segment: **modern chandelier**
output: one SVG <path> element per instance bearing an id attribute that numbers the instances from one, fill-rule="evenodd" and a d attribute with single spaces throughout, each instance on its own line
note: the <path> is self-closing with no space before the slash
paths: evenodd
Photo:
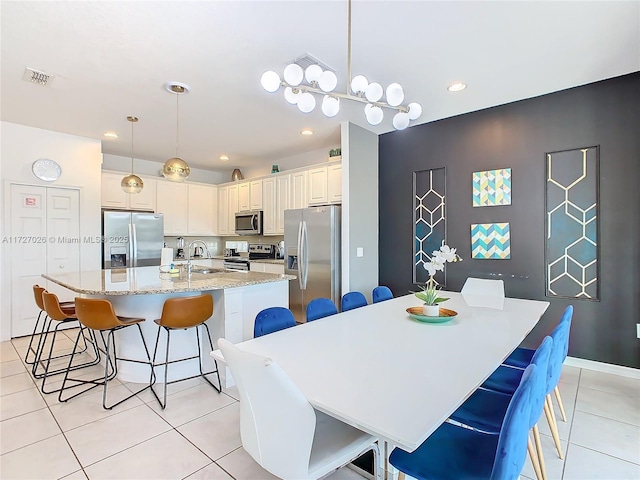
<path id="1" fill-rule="evenodd" d="M 339 113 L 341 99 L 351 100 L 365 104 L 364 109 L 364 115 L 369 124 L 374 125 L 381 123 L 384 117 L 383 108 L 391 109 L 396 111 L 392 121 L 394 127 L 398 130 L 404 130 L 409 125 L 410 121 L 418 119 L 422 113 L 422 108 L 419 103 L 413 102 L 404 105 L 404 91 L 401 85 L 397 83 L 392 83 L 385 89 L 377 82 L 370 83 L 364 75 L 357 75 L 351 78 L 351 0 L 348 0 L 348 35 L 347 76 L 351 81 L 347 83 L 346 93 L 336 92 L 337 78 L 334 72 L 330 70 L 323 70 L 321 66 L 317 64 L 310 65 L 304 69 L 297 63 L 290 63 L 284 70 L 282 79 L 275 71 L 266 71 L 261 78 L 261 85 L 267 92 L 274 93 L 284 86 L 284 97 L 291 104 L 297 105 L 298 109 L 304 113 L 310 113 L 315 109 L 317 101 L 314 94 L 322 96 L 321 110 L 328 117 L 333 117 Z"/>
<path id="2" fill-rule="evenodd" d="M 170 82 L 165 84 L 165 88 L 168 92 L 176 95 L 176 137 L 175 156 L 167 160 L 164 164 L 162 170 L 163 176 L 169 180 L 179 182 L 184 182 L 190 174 L 190 168 L 186 162 L 178 156 L 179 138 L 179 98 L 181 94 L 187 93 L 191 90 L 188 85 L 176 82 Z"/>
<path id="3" fill-rule="evenodd" d="M 143 183 L 142 179 L 133 173 L 133 129 L 134 123 L 138 123 L 138 118 L 134 116 L 127 116 L 127 120 L 131 123 L 131 173 L 123 178 L 121 181 L 121 186 L 122 190 L 126 193 L 132 194 L 136 194 L 141 192 L 143 188 Z"/>

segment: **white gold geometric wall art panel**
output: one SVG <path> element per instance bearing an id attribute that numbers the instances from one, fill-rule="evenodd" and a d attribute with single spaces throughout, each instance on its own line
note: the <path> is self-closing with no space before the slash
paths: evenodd
<path id="1" fill-rule="evenodd" d="M 429 277 L 427 272 L 424 268 L 424 264 L 429 261 L 433 251 L 439 249 L 446 237 L 446 174 L 445 167 L 432 169 L 413 172 L 414 212 L 414 257 L 413 284 L 424 284 Z M 434 277 L 440 286 L 444 287 L 446 283 L 446 267 L 444 271 L 438 271 Z"/>
<path id="2" fill-rule="evenodd" d="M 473 203 L 473 207 L 507 205 L 511 205 L 511 168 L 474 172 L 472 179 Z"/>
<path id="3" fill-rule="evenodd" d="M 596 301 L 600 300 L 599 278 L 599 146 L 562 151 L 546 153 L 546 213 L 545 232 L 546 296 L 553 297 L 592 300 Z"/>

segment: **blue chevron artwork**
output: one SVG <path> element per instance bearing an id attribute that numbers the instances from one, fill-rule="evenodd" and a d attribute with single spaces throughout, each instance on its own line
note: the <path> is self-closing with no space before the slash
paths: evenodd
<path id="1" fill-rule="evenodd" d="M 473 197 L 473 207 L 507 205 L 511 205 L 511 168 L 476 172 L 473 173 L 472 181 Z"/>
<path id="2" fill-rule="evenodd" d="M 472 258 L 479 259 L 510 259 L 510 223 L 491 223 L 489 224 L 471 224 L 471 244 Z"/>

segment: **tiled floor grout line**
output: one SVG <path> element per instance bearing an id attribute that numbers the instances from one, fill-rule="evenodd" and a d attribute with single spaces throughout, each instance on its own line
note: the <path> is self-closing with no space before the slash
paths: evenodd
<path id="1" fill-rule="evenodd" d="M 564 480 L 564 478 L 570 447 L 571 449 L 571 435 L 575 419 L 575 414 L 577 407 L 577 402 L 580 389 L 580 384 L 582 373 L 581 367 L 578 372 L 578 377 L 576 393 L 575 397 L 573 399 L 573 413 L 571 416 L 571 421 L 569 427 L 569 432 L 567 436 L 567 446 L 563 461 L 561 477 L 560 478 Z"/>

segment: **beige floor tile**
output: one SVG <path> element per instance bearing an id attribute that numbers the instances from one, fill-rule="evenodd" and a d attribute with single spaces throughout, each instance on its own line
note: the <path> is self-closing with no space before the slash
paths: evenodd
<path id="1" fill-rule="evenodd" d="M 226 395 L 219 393 L 206 383 L 202 383 L 194 387 L 179 392 L 172 395 L 168 395 L 166 407 L 163 411 L 157 402 L 148 404 L 148 405 L 175 428 L 235 402 L 235 400 Z M 162 391 L 158 392 L 158 396 L 162 399 Z"/>
<path id="2" fill-rule="evenodd" d="M 635 425 L 640 427 L 640 411 L 638 399 L 630 396 L 613 394 L 584 387 L 580 387 L 577 398 L 576 405 L 576 410 L 581 411 Z"/>
<path id="3" fill-rule="evenodd" d="M 558 431 L 561 440 L 568 440 L 570 432 L 572 419 L 574 414 L 578 387 L 576 384 L 571 384 L 559 383 L 558 385 L 567 417 L 567 422 L 563 422 L 555 396 L 552 392 L 551 397 L 554 407 L 554 411 L 558 425 Z M 541 434 L 551 436 L 551 432 L 548 425 L 546 418 L 543 412 L 539 421 L 538 426 Z"/>
<path id="4" fill-rule="evenodd" d="M 34 386 L 33 388 L 2 396 L 0 399 L 0 420 L 6 420 L 21 415 L 41 409 L 47 406 L 38 389 Z"/>
<path id="5" fill-rule="evenodd" d="M 145 405 L 141 405 L 132 409 L 126 410 L 70 431 L 65 433 L 68 441 L 81 463 L 85 467 L 170 430 L 170 426 Z"/>
<path id="6" fill-rule="evenodd" d="M 562 367 L 561 376 L 559 381 L 563 383 L 578 384 L 580 379 L 581 373 L 581 369 L 578 367 L 563 365 Z"/>
<path id="7" fill-rule="evenodd" d="M 564 472 L 563 480 L 593 480 L 597 479 L 606 480 L 638 480 L 640 477 L 640 465 L 624 461 L 617 458 L 576 445 L 571 444 L 567 453 L 566 465 Z"/>
<path id="8" fill-rule="evenodd" d="M 2 479 L 46 479 L 61 478 L 79 470 L 80 466 L 64 437 L 60 434 L 1 456 L 2 468 Z"/>
<path id="9" fill-rule="evenodd" d="M 5 362 L 19 360 L 20 357 L 13 345 L 10 341 L 0 342 L 0 362 Z"/>
<path id="10" fill-rule="evenodd" d="M 168 396 L 204 383 L 200 376 L 198 377 L 175 383 L 170 383 L 167 387 L 167 394 Z M 146 390 L 136 396 L 145 403 L 153 403 L 157 404 L 157 400 L 153 395 L 150 390 Z M 124 382 L 123 384 L 132 392 L 140 390 L 144 385 L 139 383 Z M 164 384 L 158 383 L 157 382 L 154 387 L 161 398 Z"/>
<path id="11" fill-rule="evenodd" d="M 574 417 L 571 438 L 571 443 L 634 463 L 640 464 L 640 427 L 620 422 L 610 419 L 578 411 Z"/>
<path id="12" fill-rule="evenodd" d="M 50 405 L 50 410 L 64 432 L 65 432 L 139 406 L 143 404 L 138 398 L 134 397 L 113 408 L 112 410 L 105 410 L 102 406 L 102 389 L 100 388 L 74 398 L 62 403 L 58 403 Z M 108 389 L 108 401 L 117 400 L 131 393 L 123 385 L 119 385 L 112 388 Z"/>
<path id="13" fill-rule="evenodd" d="M 325 476 L 326 480 L 362 480 L 364 477 L 355 471 L 346 466 L 339 469 L 334 473 L 327 477 Z"/>
<path id="14" fill-rule="evenodd" d="M 238 448 L 216 461 L 221 467 L 232 475 L 235 480 L 277 480 L 278 478 L 265 470 L 257 463 L 253 459 L 243 448 Z"/>
<path id="15" fill-rule="evenodd" d="M 541 440 L 547 475 L 547 480 L 561 480 L 564 466 L 564 460 L 559 458 L 555 446 L 555 444 L 551 436 L 543 435 L 541 433 Z M 528 454 L 521 474 L 532 479 L 536 479 L 535 472 Z M 566 453 L 568 446 L 568 442 L 561 440 L 562 451 L 566 458 Z M 530 437 L 533 444 L 533 435 L 530 433 Z"/>
<path id="16" fill-rule="evenodd" d="M 223 393 L 224 393 L 239 401 L 240 399 L 239 393 L 236 385 L 233 386 L 228 388 L 223 388 Z"/>
<path id="17" fill-rule="evenodd" d="M 233 478 L 229 475 L 219 466 L 215 463 L 211 463 L 202 469 L 185 478 L 192 480 L 233 480 Z"/>
<path id="18" fill-rule="evenodd" d="M 71 474 L 61 478 L 60 480 L 87 480 L 87 477 L 83 470 L 79 470 Z"/>
<path id="19" fill-rule="evenodd" d="M 27 372 L 23 372 L 3 379 L 0 385 L 0 396 L 2 396 L 30 389 L 34 387 L 35 385 L 31 375 Z"/>
<path id="20" fill-rule="evenodd" d="M 85 468 L 86 473 L 90 479 L 160 479 L 176 479 L 183 478 L 201 469 L 210 463 L 210 459 L 181 436 L 176 430 L 171 430 Z"/>
<path id="21" fill-rule="evenodd" d="M 6 420 L 0 423 L 0 454 L 4 454 L 21 448 L 34 443 L 60 434 L 61 431 L 48 409 L 42 409 Z"/>
<path id="22" fill-rule="evenodd" d="M 640 399 L 640 379 L 621 376 L 583 369 L 580 382 L 580 386 L 614 394 L 625 395 Z"/>
<path id="23" fill-rule="evenodd" d="M 21 360 L 16 360 L 0 363 L 0 378 L 4 378 L 10 376 L 22 373 L 28 371 Z"/>
<path id="24" fill-rule="evenodd" d="M 239 426 L 239 403 L 236 402 L 229 405 L 177 428 L 177 430 L 213 460 L 216 460 L 241 446 Z"/>
<path id="25" fill-rule="evenodd" d="M 104 373 L 104 367 L 100 365 L 94 365 L 70 372 L 69 379 L 97 380 L 102 381 Z M 60 403 L 58 399 L 58 392 L 56 392 L 62 385 L 64 374 L 58 374 L 47 378 L 46 387 L 47 391 L 54 391 L 54 393 L 44 395 L 45 400 L 49 406 L 56 405 Z M 77 385 L 77 383 L 72 383 L 68 380 L 63 399 L 82 391 L 91 386 L 86 384 L 66 390 L 69 385 Z M 98 386 L 81 394 L 70 401 L 89 395 L 94 395 L 98 391 L 101 398 L 102 392 L 102 386 Z M 110 391 L 123 385 L 116 379 L 108 381 L 107 388 L 110 396 Z M 120 395 L 125 396 L 125 390 L 123 389 Z M 101 399 L 97 402 L 101 405 Z M 108 404 L 112 404 L 111 399 Z"/>

